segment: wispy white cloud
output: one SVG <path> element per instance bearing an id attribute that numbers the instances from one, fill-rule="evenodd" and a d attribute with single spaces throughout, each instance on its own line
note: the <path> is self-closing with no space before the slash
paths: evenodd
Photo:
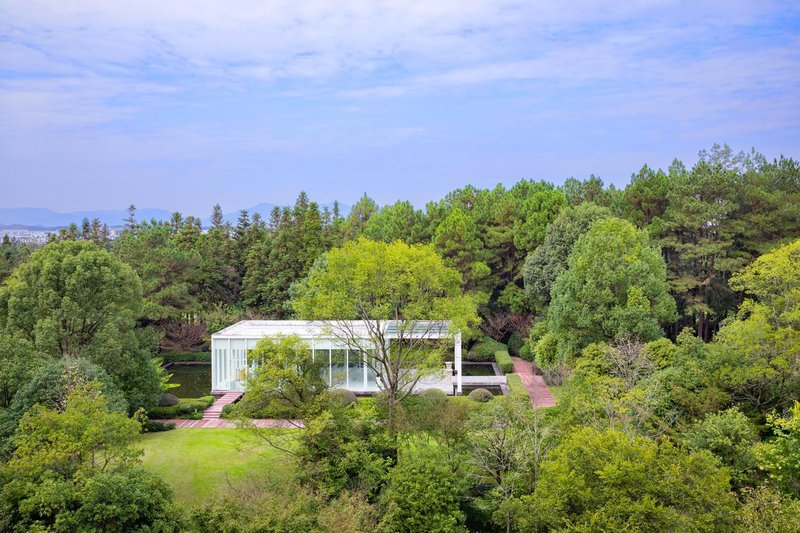
<path id="1" fill-rule="evenodd" d="M 545 131 L 550 142 L 601 135 L 626 137 L 632 126 L 656 140 L 681 134 L 695 143 L 737 136 L 784 135 L 800 123 L 800 39 L 797 28 L 786 28 L 786 20 L 800 21 L 800 7 L 777 1 L 577 0 L 572 2 L 501 0 L 309 0 L 305 1 L 131 0 L 118 1 L 82 0 L 66 2 L 5 0 L 0 6 L 0 156 L 15 158 L 15 169 L 23 169 L 44 145 L 58 154 L 59 162 L 75 157 L 77 170 L 99 150 L 109 165 L 183 168 L 200 160 L 207 168 L 229 159 L 234 168 L 270 154 L 283 154 L 286 162 L 343 160 L 361 151 L 382 155 L 402 145 L 438 147 L 459 144 L 454 150 L 474 149 L 476 143 Z"/>

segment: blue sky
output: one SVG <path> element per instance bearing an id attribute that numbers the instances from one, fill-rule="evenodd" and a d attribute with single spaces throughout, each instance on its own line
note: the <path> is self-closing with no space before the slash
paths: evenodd
<path id="1" fill-rule="evenodd" d="M 768 156 L 800 157 L 800 5 L 795 2 L 741 1 L 516 2 L 497 0 L 180 1 L 98 1 L 50 2 L 0 0 L 0 207 L 40 206 L 64 211 L 137 205 L 204 213 L 217 201 L 227 212 L 262 202 L 289 203 L 302 189 L 321 202 L 337 199 L 350 204 L 365 191 L 382 204 L 404 198 L 421 205 L 467 183 L 485 187 L 530 178 L 556 181 L 593 174 L 621 185 L 644 164 L 666 167 L 675 156 L 692 165 L 698 151 L 717 142 L 730 144 L 735 150 L 755 148 Z"/>

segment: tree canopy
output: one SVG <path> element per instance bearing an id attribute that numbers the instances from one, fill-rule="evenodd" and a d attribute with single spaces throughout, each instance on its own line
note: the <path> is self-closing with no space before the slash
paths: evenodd
<path id="1" fill-rule="evenodd" d="M 572 357 L 591 342 L 607 341 L 632 336 L 645 341 L 653 340 L 663 335 L 662 325 L 675 319 L 675 304 L 668 292 L 665 264 L 657 248 L 651 244 L 646 233 L 638 230 L 629 222 L 616 218 L 597 220 L 585 235 L 578 238 L 568 259 L 568 269 L 557 278 L 552 290 L 552 300 L 548 313 L 548 323 L 552 334 L 558 336 L 559 352 L 562 358 Z"/>

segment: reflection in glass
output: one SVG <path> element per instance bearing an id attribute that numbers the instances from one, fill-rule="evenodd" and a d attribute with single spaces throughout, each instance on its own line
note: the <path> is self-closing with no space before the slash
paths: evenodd
<path id="1" fill-rule="evenodd" d="M 347 351 L 348 350 L 339 348 L 331 350 L 331 376 L 330 387 L 339 387 L 341 388 L 346 387 L 347 381 L 346 356 Z"/>
<path id="2" fill-rule="evenodd" d="M 371 363 L 367 368 L 367 379 L 366 388 L 369 390 L 376 390 L 379 388 L 377 378 L 377 372 L 374 370 L 377 366 L 374 357 L 374 349 L 366 349 L 365 352 Z"/>
<path id="3" fill-rule="evenodd" d="M 356 350 L 351 349 L 348 354 L 348 388 L 352 390 L 363 390 L 364 386 L 364 364 L 360 352 Z"/>
<path id="4" fill-rule="evenodd" d="M 314 362 L 319 361 L 321 368 L 321 374 L 325 382 L 329 384 L 330 382 L 330 350 L 326 349 L 320 349 L 318 348 L 314 350 Z"/>

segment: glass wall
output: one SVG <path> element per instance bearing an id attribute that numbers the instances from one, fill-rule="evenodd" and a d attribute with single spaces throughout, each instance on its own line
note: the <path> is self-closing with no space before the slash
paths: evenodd
<path id="1" fill-rule="evenodd" d="M 228 340 L 212 340 L 213 347 L 212 374 L 212 390 L 226 390 L 228 386 L 224 383 L 227 375 L 226 367 L 228 359 L 228 352 L 227 348 L 228 344 Z"/>
<path id="2" fill-rule="evenodd" d="M 365 372 L 364 364 L 361 353 L 357 350 L 351 349 L 348 353 L 348 383 L 347 387 L 352 390 L 364 390 Z"/>
<path id="3" fill-rule="evenodd" d="M 314 361 L 320 361 L 321 367 L 321 371 L 323 379 L 326 383 L 330 384 L 330 342 L 326 340 L 315 340 L 313 343 L 313 355 Z"/>
<path id="4" fill-rule="evenodd" d="M 343 388 L 347 387 L 347 349 L 336 344 L 331 351 L 331 368 L 330 373 L 331 377 L 330 382 L 330 386 L 336 388 Z"/>
<path id="5" fill-rule="evenodd" d="M 375 362 L 374 356 L 375 352 L 374 348 L 365 348 L 365 353 L 371 364 L 367 366 L 366 373 L 366 390 L 376 390 L 379 388 L 377 376 L 377 373 L 375 369 L 377 366 Z"/>

